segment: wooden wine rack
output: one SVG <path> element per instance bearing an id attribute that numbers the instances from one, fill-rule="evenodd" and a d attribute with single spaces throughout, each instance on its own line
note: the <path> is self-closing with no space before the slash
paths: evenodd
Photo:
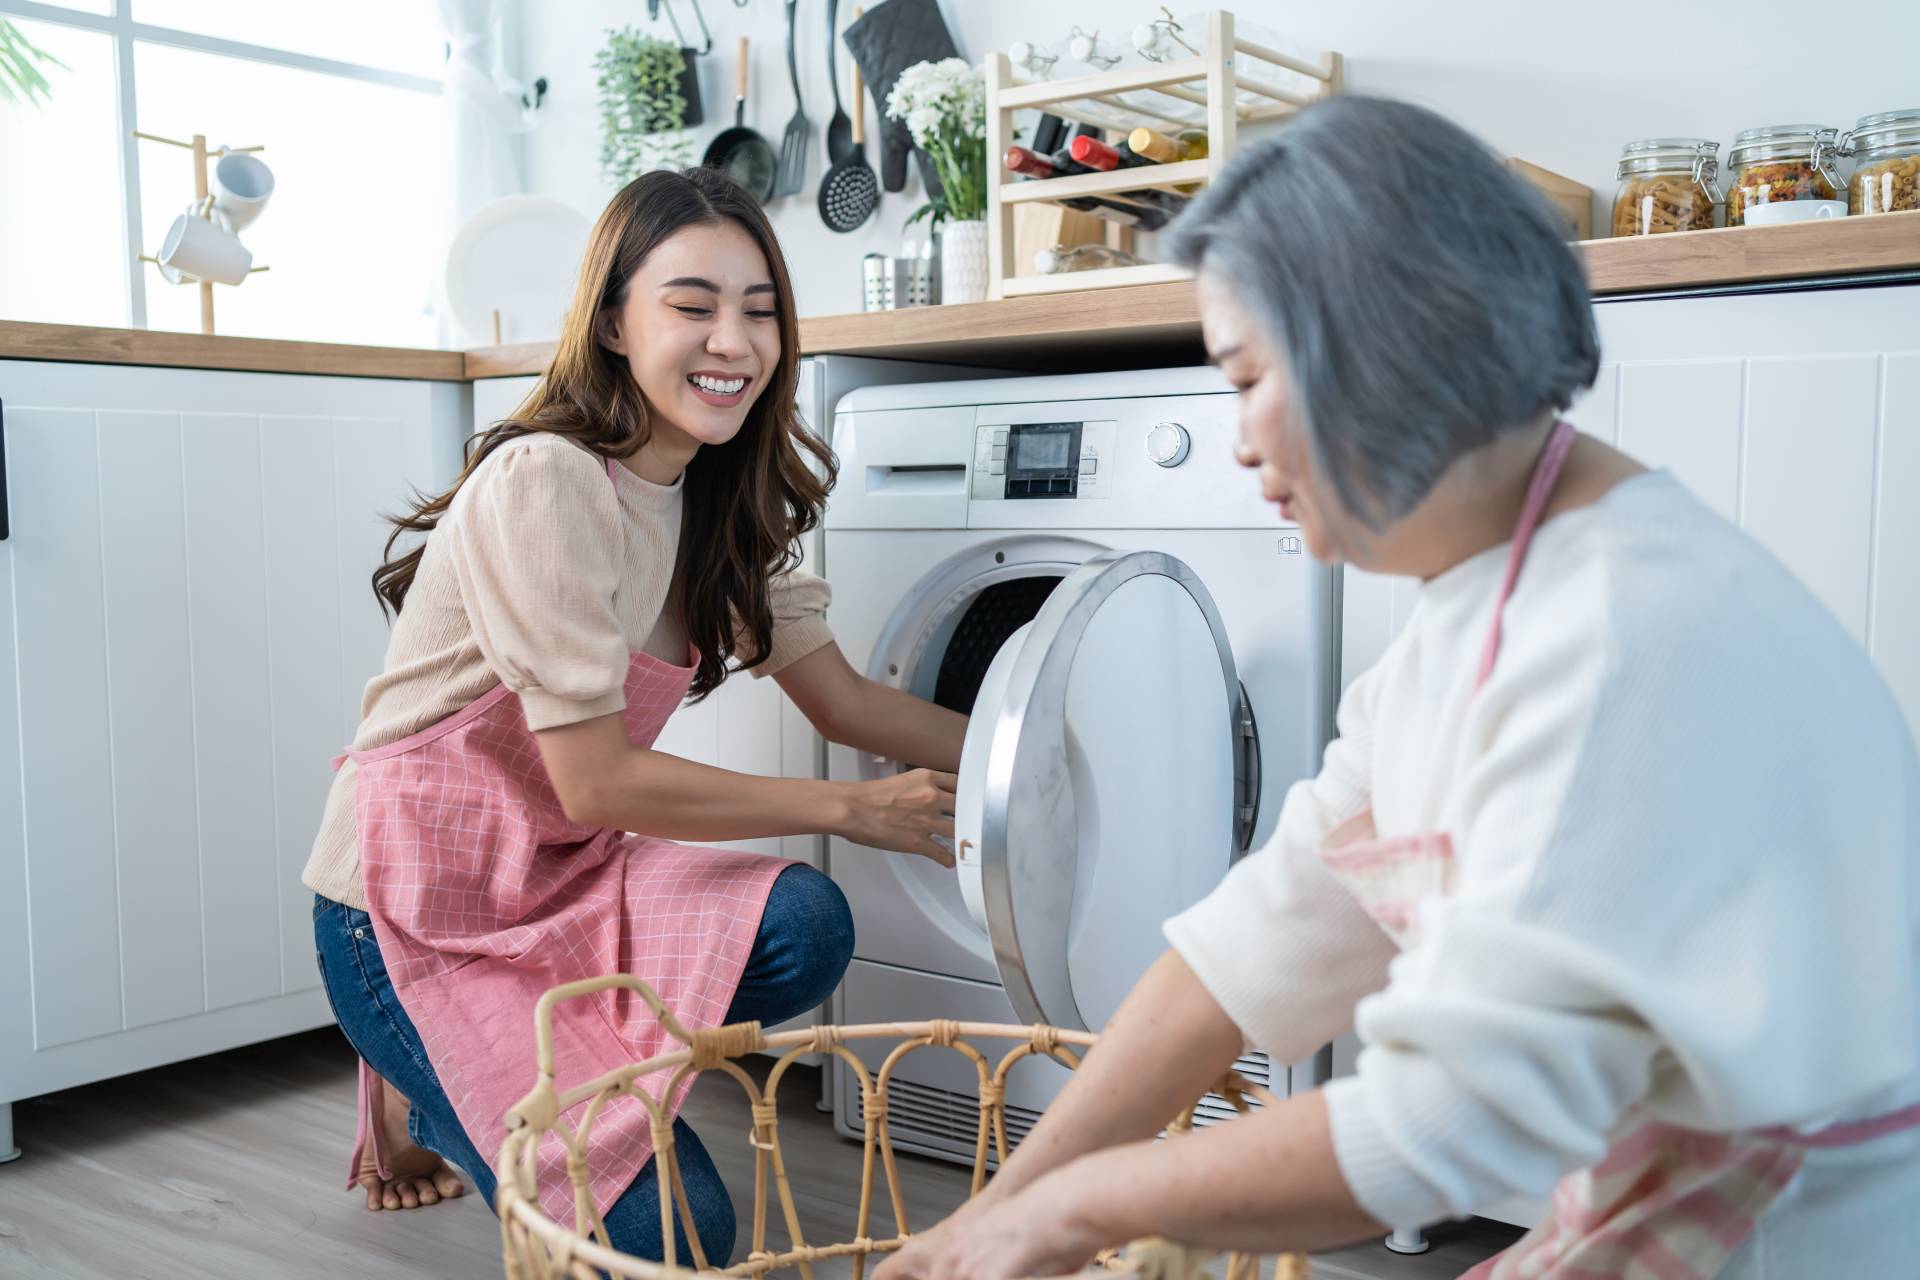
<path id="1" fill-rule="evenodd" d="M 1169 264 L 1157 263 L 1039 276 L 1017 276 L 1014 257 L 1013 211 L 1022 203 L 1098 195 L 1117 197 L 1125 191 L 1203 186 L 1212 181 L 1234 156 L 1238 124 L 1284 117 L 1342 89 L 1342 55 L 1327 51 L 1314 63 L 1235 37 L 1232 12 L 1214 9 L 1207 14 L 1206 46 L 1198 56 L 1058 80 L 1026 82 L 1015 78 L 1007 55 L 996 52 L 986 60 L 987 217 L 991 299 L 1186 279 L 1191 273 Z M 1205 127 L 1209 155 L 1203 159 L 1027 181 L 1011 181 L 1002 161 L 1012 137 L 1014 112 L 1032 108 L 1075 122 L 1113 130 L 1128 118 L 1143 118 L 1166 130 Z M 1309 78 L 1314 89 L 1303 93 L 1237 74 L 1236 58 L 1248 58 Z M 1202 109 L 1185 117 L 1118 95 L 1146 89 Z M 1243 92 L 1258 100 L 1241 102 Z"/>

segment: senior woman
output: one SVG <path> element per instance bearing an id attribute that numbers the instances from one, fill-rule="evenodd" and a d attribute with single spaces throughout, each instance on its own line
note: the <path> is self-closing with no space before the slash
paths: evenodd
<path id="1" fill-rule="evenodd" d="M 983 1196 L 883 1267 L 880 1280 L 987 1280 L 1061 1272 L 1111 1243 L 1154 1234 L 1219 1248 L 1308 1251 L 1554 1191 L 1547 1221 L 1470 1275 L 1493 1277 L 1887 1277 L 1920 1269 L 1920 984 L 1915 971 L 1920 765 L 1889 692 L 1846 632 L 1780 564 L 1664 472 L 1649 470 L 1556 417 L 1596 375 L 1598 344 L 1583 272 L 1546 212 L 1479 142 L 1434 114 L 1405 104 L 1349 97 L 1319 105 L 1236 161 L 1181 220 L 1176 254 L 1197 270 L 1206 347 L 1241 394 L 1240 459 L 1319 559 L 1423 580 L 1419 609 L 1382 659 L 1348 688 L 1320 774 L 1288 794 L 1273 840 L 1165 930 L 1172 948 L 1133 990 L 1074 1079 Z M 1251 1044 L 1293 1062 L 1352 1026 L 1363 1044 L 1356 1074 L 1176 1143 L 1149 1139 Z"/>

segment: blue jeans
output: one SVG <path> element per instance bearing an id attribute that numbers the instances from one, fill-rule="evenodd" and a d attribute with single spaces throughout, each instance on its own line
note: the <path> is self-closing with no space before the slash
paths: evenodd
<path id="1" fill-rule="evenodd" d="M 412 1103 L 407 1127 L 413 1142 L 458 1166 L 490 1206 L 496 1187 L 491 1161 L 498 1148 L 483 1154 L 463 1129 L 388 978 L 368 914 L 316 895 L 313 912 L 317 957 L 324 986 L 339 1025 L 359 1056 Z M 852 956 L 854 937 L 850 909 L 833 881 L 807 866 L 791 866 L 776 877 L 743 976 L 727 1014 L 727 1022 L 758 1021 L 771 1026 L 819 1006 L 837 985 Z M 734 1245 L 735 1219 L 727 1190 L 692 1127 L 677 1119 L 674 1124 L 676 1151 L 690 1206 L 708 1260 L 725 1266 Z M 641 1258 L 662 1258 L 657 1171 L 651 1160 L 604 1217 L 613 1247 Z M 687 1242 L 676 1232 L 680 1263 L 693 1265 Z"/>

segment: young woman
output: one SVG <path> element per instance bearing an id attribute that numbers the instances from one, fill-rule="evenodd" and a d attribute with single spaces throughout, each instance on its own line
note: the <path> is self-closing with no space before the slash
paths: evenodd
<path id="1" fill-rule="evenodd" d="M 1069 1272 L 1101 1246 L 1154 1234 L 1220 1249 L 1313 1250 L 1553 1192 L 1547 1221 L 1471 1276 L 1497 1280 L 1914 1275 L 1920 1238 L 1920 770 L 1906 722 L 1858 644 L 1784 567 L 1663 472 L 1653 472 L 1555 417 L 1596 376 L 1598 345 L 1583 271 L 1549 215 L 1483 145 L 1432 113 L 1399 103 L 1339 97 L 1242 155 L 1179 223 L 1178 253 L 1196 268 L 1206 347 L 1240 393 L 1240 459 L 1317 558 L 1423 580 L 1418 610 L 1380 662 L 1350 685 L 1320 774 L 1288 793 L 1274 839 L 1165 930 L 1173 947 L 1131 993 L 1074 1079 L 982 1197 L 882 1268 L 876 1280 L 998 1280 Z M 1163 1144 L 1150 1138 L 1252 1044 L 1292 1062 L 1351 1027 L 1363 1043 L 1357 1073 L 1233 1123 Z"/>
<path id="2" fill-rule="evenodd" d="M 362 1057 L 361 1139 L 351 1174 L 371 1209 L 413 1207 L 460 1193 L 453 1162 L 490 1201 L 503 1114 L 534 1082 L 532 1008 L 558 983 L 619 971 L 643 976 L 690 1025 L 782 1020 L 813 1008 L 834 988 L 852 952 L 851 918 L 835 885 L 804 865 L 672 843 L 824 832 L 945 863 L 964 718 L 858 676 L 825 626 L 826 584 L 792 570 L 796 538 L 817 524 L 833 462 L 796 417 L 797 326 L 789 278 L 772 230 L 754 199 L 714 170 L 646 174 L 616 195 L 596 224 L 555 360 L 516 415 L 483 435 L 455 486 L 394 523 L 425 539 L 374 574 L 376 593 L 397 615 L 383 671 L 366 689 L 362 723 L 336 777 L 307 871 L 322 978 L 341 1026 Z M 773 678 L 826 737 L 878 755 L 934 766 L 863 785 L 741 776 L 650 750 L 659 728 L 686 696 L 705 696 L 739 667 Z M 657 1190 L 644 1111 L 624 1098 L 596 1123 L 592 1190 L 617 1248 L 659 1257 Z M 663 1035 L 639 1001 L 613 992 L 558 1007 L 555 1035 L 563 1088 L 659 1050 Z M 727 1258 L 734 1228 L 728 1198 L 697 1138 L 676 1120 L 678 1156 L 708 1258 Z M 556 1146 L 542 1155 L 548 1209 L 571 1221 L 571 1196 Z"/>

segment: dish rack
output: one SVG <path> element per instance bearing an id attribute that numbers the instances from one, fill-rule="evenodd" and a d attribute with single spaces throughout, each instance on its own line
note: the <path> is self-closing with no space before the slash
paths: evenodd
<path id="1" fill-rule="evenodd" d="M 1075 1069 L 1094 1035 L 1046 1026 L 1017 1026 L 934 1020 L 763 1033 L 758 1022 L 691 1031 L 636 976 L 621 974 L 577 981 L 546 992 L 535 1009 L 538 1073 L 535 1089 L 505 1117 L 509 1132 L 499 1156 L 497 1201 L 507 1280 L 752 1280 L 785 1270 L 815 1280 L 814 1265 L 851 1260 L 852 1280 L 861 1280 L 867 1264 L 899 1249 L 912 1235 L 887 1125 L 889 1081 L 906 1055 L 927 1050 L 960 1054 L 976 1075 L 979 1107 L 970 1196 L 984 1187 L 990 1149 L 1003 1161 L 1008 1153 L 1005 1101 L 1008 1074 L 1022 1059 L 1045 1058 Z M 792 1177 L 780 1144 L 777 1090 L 788 1070 L 808 1053 L 831 1054 L 860 1081 L 863 1109 L 856 1235 L 852 1241 L 809 1244 L 800 1221 Z M 751 1235 L 746 1258 L 735 1264 L 705 1256 L 689 1209 L 664 1104 L 691 1074 L 720 1071 L 741 1085 L 750 1106 L 755 1166 Z M 589 1187 L 590 1134 L 596 1117 L 618 1096 L 638 1100 L 648 1111 L 660 1163 L 660 1225 L 667 1255 L 675 1251 L 676 1232 L 684 1232 L 694 1267 L 668 1266 L 612 1249 Z M 628 990 L 644 1000 L 677 1047 L 562 1091 L 556 1085 L 551 1013 L 557 1002 Z M 1105 1280 L 1262 1280 L 1260 1257 L 1216 1252 L 1154 1237 L 1103 1254 L 1095 1261 Z M 563 1144 L 575 1211 L 571 1225 L 549 1218 L 540 1205 L 536 1170 L 539 1147 L 550 1137 Z M 1241 1113 L 1274 1101 L 1265 1091 L 1230 1073 L 1215 1089 Z M 739 1057 L 765 1050 L 782 1051 L 762 1086 L 738 1064 Z M 1275 1257 L 1271 1280 L 1307 1280 L 1306 1257 L 1287 1253 Z M 894 1234 L 876 1234 L 876 1172 L 882 1176 Z M 875 1042 L 885 1057 L 876 1073 L 847 1045 Z M 1015 1047 L 993 1060 L 969 1041 L 1013 1041 Z M 777 1213 L 788 1241 L 784 1250 L 770 1247 L 767 1229 Z M 1171 1136 L 1192 1130 L 1191 1107 L 1168 1128 Z M 587 1102 L 575 1125 L 564 1114 Z"/>
<path id="2" fill-rule="evenodd" d="M 1204 49 L 1191 57 L 1058 80 L 1023 81 L 1016 78 L 1006 53 L 992 53 L 985 65 L 989 298 L 1182 280 L 1192 273 L 1170 264 L 1155 263 L 1031 277 L 1018 276 L 1013 255 L 1013 214 L 1022 203 L 1090 196 L 1114 197 L 1129 190 L 1195 188 L 1211 183 L 1234 156 L 1238 125 L 1283 118 L 1342 89 L 1343 61 L 1339 52 L 1325 52 L 1314 62 L 1237 37 L 1231 11 L 1210 10 Z M 1209 138 L 1207 158 L 1024 181 L 1010 181 L 1002 159 L 1013 138 L 1014 112 L 1033 108 L 1074 122 L 1122 132 L 1142 124 L 1162 131 L 1204 127 Z"/>

